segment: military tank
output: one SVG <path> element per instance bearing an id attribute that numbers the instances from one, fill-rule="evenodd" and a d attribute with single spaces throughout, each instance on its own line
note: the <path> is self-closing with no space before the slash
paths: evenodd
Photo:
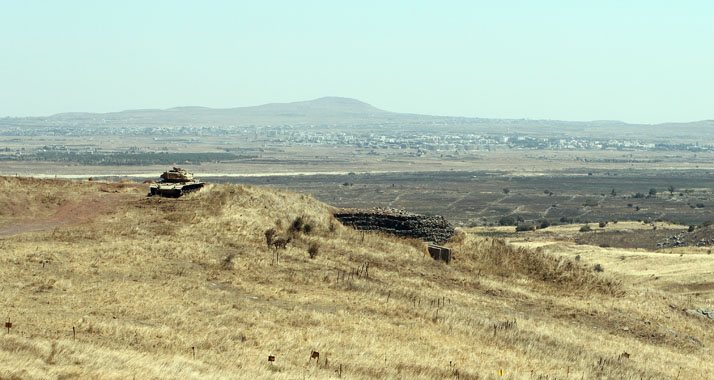
<path id="1" fill-rule="evenodd" d="M 159 195 L 165 197 L 172 197 L 176 198 L 188 193 L 195 191 L 203 187 L 204 183 L 194 178 L 192 174 L 183 169 L 175 167 L 173 169 L 163 173 L 160 177 L 163 180 L 151 184 L 149 196 Z"/>

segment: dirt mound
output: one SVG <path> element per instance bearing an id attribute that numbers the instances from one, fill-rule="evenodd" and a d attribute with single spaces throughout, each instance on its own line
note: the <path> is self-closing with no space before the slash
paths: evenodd
<path id="1" fill-rule="evenodd" d="M 0 201 L 0 222 L 0 238 L 24 233 L 50 229 L 60 226 L 79 224 L 88 222 L 101 215 L 109 214 L 116 211 L 118 206 L 122 204 L 127 200 L 137 198 L 144 192 L 139 184 L 122 182 L 112 183 L 101 182 L 83 183 L 76 181 L 61 181 L 49 179 L 42 179 L 15 177 L 0 177 L 0 190 L 22 188 L 22 192 L 6 191 L 7 197 Z"/>

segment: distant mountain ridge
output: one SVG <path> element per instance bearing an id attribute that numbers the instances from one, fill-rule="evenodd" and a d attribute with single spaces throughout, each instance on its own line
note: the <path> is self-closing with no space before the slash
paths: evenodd
<path id="1" fill-rule="evenodd" d="M 621 138 L 635 139 L 639 136 L 665 138 L 672 136 L 707 136 L 714 139 L 714 120 L 650 125 L 646 124 L 630 124 L 616 120 L 572 121 L 517 119 L 496 119 L 465 117 L 425 115 L 385 111 L 360 100 L 343 97 L 323 97 L 317 99 L 284 103 L 271 103 L 255 106 L 227 108 L 214 108 L 195 106 L 186 106 L 163 109 L 141 109 L 104 113 L 73 112 L 56 114 L 48 117 L 24 118 L 12 118 L 0 120 L 0 126 L 55 127 L 68 127 L 120 128 L 129 126 L 168 128 L 190 126 L 230 127 L 237 126 L 317 126 L 353 130 L 356 126 L 362 131 L 430 131 L 478 133 L 523 133 L 544 136 L 586 136 L 602 138 Z"/>
<path id="2" fill-rule="evenodd" d="M 47 119 L 56 120 L 63 120 L 89 118 L 100 118 L 104 120 L 118 121 L 123 119 L 135 122 L 142 120 L 146 121 L 177 122 L 194 122 L 198 121 L 220 123 L 239 123 L 250 122 L 259 123 L 268 119 L 277 119 L 281 122 L 307 123 L 314 122 L 326 122 L 344 119 L 373 119 L 390 118 L 397 114 L 379 109 L 367 103 L 355 99 L 339 97 L 324 97 L 312 100 L 284 103 L 272 103 L 256 106 L 228 108 L 214 108 L 191 106 L 177 107 L 166 109 L 144 109 L 105 113 L 63 113 L 52 115 Z"/>

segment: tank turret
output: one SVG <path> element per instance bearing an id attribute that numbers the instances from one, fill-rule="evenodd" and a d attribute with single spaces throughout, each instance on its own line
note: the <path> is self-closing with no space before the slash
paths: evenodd
<path id="1" fill-rule="evenodd" d="M 194 178 L 192 174 L 183 169 L 176 167 L 164 173 L 159 177 L 163 180 L 150 185 L 150 191 L 149 196 L 158 195 L 166 197 L 179 197 L 187 193 L 195 191 L 203 187 L 204 183 Z"/>

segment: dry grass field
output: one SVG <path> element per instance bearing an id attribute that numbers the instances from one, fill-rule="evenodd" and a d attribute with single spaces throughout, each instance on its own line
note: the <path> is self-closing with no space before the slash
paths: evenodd
<path id="1" fill-rule="evenodd" d="M 179 199 L 146 198 L 148 187 L 143 184 L 83 182 L 0 177 L 0 316 L 12 319 L 12 329 L 0 331 L 0 379 L 513 379 L 714 379 L 711 348 L 714 343 L 713 322 L 682 311 L 711 305 L 710 299 L 672 286 L 653 286 L 655 273 L 674 285 L 686 272 L 705 280 L 714 259 L 702 252 L 670 253 L 634 252 L 628 254 L 597 248 L 576 261 L 570 243 L 541 240 L 511 242 L 462 233 L 453 239 L 454 260 L 448 265 L 430 259 L 422 242 L 357 232 L 341 225 L 331 217 L 330 207 L 305 195 L 252 186 L 215 184 Z M 265 230 L 276 229 L 276 239 L 291 239 L 284 248 L 267 247 Z M 299 216 L 312 227 L 309 232 L 289 228 Z M 595 262 L 601 262 L 606 272 L 592 271 Z M 319 352 L 319 359 L 310 359 L 313 351 Z"/>

